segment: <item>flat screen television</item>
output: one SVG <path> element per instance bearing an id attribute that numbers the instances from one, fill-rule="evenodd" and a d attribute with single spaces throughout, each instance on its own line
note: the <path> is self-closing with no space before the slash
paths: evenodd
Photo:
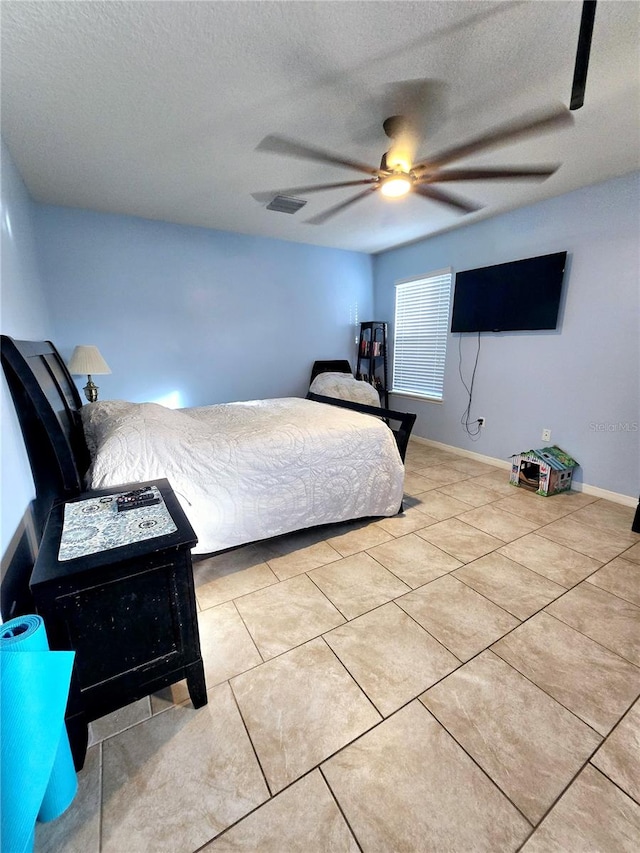
<path id="1" fill-rule="evenodd" d="M 451 332 L 494 332 L 524 330 L 549 330 L 556 329 L 567 251 L 471 270 L 458 272 L 456 276 L 451 328 Z"/>

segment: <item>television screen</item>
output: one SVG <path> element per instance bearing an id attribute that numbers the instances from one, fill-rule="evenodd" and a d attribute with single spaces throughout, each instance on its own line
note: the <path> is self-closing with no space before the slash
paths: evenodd
<path id="1" fill-rule="evenodd" d="M 457 273 L 455 285 L 451 332 L 537 330 L 556 329 L 567 251 Z"/>

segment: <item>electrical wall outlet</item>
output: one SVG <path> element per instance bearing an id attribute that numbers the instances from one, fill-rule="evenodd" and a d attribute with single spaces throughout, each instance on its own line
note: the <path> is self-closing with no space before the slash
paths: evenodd
<path id="1" fill-rule="evenodd" d="M 477 420 L 478 426 L 481 428 L 485 426 L 486 424 L 486 419 L 483 417 L 478 417 Z"/>
<path id="2" fill-rule="evenodd" d="M 550 441 L 551 439 L 551 429 L 546 428 L 542 430 L 542 440 L 545 441 Z"/>

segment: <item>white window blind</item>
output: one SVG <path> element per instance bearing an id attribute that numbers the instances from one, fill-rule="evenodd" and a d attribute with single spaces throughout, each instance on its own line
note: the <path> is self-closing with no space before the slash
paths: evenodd
<path id="1" fill-rule="evenodd" d="M 452 274 L 451 269 L 436 271 L 427 276 L 396 284 L 394 351 L 392 392 L 438 400 L 442 400 Z"/>

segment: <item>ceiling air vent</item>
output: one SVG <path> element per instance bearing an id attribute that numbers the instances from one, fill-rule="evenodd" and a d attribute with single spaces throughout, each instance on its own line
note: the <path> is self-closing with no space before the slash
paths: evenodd
<path id="1" fill-rule="evenodd" d="M 280 195 L 276 195 L 273 199 L 267 206 L 268 210 L 290 214 L 294 214 L 308 202 L 305 200 Z"/>

